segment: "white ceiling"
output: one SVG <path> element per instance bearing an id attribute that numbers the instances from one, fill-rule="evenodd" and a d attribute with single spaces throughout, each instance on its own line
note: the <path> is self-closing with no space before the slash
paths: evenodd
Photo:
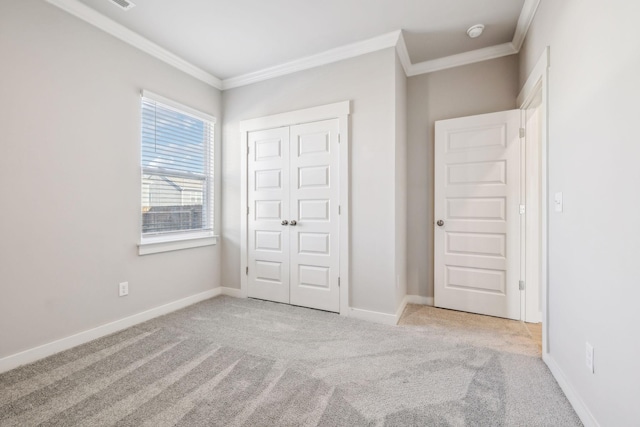
<path id="1" fill-rule="evenodd" d="M 221 79 L 243 75 L 402 29 L 409 54 L 412 63 L 418 63 L 512 41 L 518 20 L 525 0 L 178 0 L 132 0 L 137 5 L 128 11 L 124 11 L 107 0 L 80 0 L 84 4 L 207 72 Z M 479 38 L 472 40 L 466 36 L 466 28 L 479 23 L 486 25 L 485 33 Z"/>

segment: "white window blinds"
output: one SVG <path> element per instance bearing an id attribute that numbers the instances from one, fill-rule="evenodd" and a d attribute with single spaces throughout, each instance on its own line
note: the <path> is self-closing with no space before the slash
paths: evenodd
<path id="1" fill-rule="evenodd" d="M 142 186 L 142 236 L 146 237 L 208 231 L 213 233 L 213 170 L 214 118 L 146 91 L 142 95 L 141 152 Z"/>

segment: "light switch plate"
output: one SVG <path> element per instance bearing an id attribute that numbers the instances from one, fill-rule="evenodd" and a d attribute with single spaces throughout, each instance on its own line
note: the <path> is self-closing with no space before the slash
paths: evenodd
<path id="1" fill-rule="evenodd" d="M 554 198 L 555 212 L 563 212 L 563 193 L 561 192 L 556 192 Z"/>

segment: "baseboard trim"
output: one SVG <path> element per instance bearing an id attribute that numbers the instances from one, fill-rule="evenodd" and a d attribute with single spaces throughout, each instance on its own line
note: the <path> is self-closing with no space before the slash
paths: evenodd
<path id="1" fill-rule="evenodd" d="M 362 309 L 354 308 L 353 307 L 349 308 L 349 317 L 381 324 L 392 325 L 396 326 L 407 304 L 407 296 L 405 296 L 399 306 L 395 314 L 391 314 Z"/>
<path id="2" fill-rule="evenodd" d="M 600 425 L 590 411 L 580 395 L 571 384 L 562 370 L 553 358 L 552 356 L 548 354 L 543 354 L 543 360 L 546 364 L 575 411 L 585 427 L 600 427 Z"/>
<path id="3" fill-rule="evenodd" d="M 34 362 L 49 356 L 119 331 L 146 321 L 222 294 L 231 295 L 225 291 L 232 288 L 223 288 L 219 287 L 198 294 L 150 309 L 85 331 L 12 355 L 0 359 L 0 373 L 5 372 L 23 365 Z"/>
<path id="4" fill-rule="evenodd" d="M 226 287 L 221 287 L 221 294 L 224 295 L 230 296 L 236 298 L 247 298 L 247 296 L 241 289 Z"/>
<path id="5" fill-rule="evenodd" d="M 396 325 L 398 320 L 396 314 L 391 314 L 361 309 L 353 308 L 353 307 L 349 309 L 349 317 L 381 324 L 392 325 Z"/>
<path id="6" fill-rule="evenodd" d="M 395 325 L 399 322 L 399 321 L 408 303 L 408 295 L 405 295 L 398 308 L 395 315 L 396 319 Z"/>
<path id="7" fill-rule="evenodd" d="M 434 306 L 434 301 L 433 297 L 427 297 L 416 295 L 407 295 L 407 302 L 410 304 L 416 304 L 421 305 Z"/>

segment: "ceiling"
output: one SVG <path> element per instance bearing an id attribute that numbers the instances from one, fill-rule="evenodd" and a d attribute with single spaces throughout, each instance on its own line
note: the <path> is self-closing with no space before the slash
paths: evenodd
<path id="1" fill-rule="evenodd" d="M 241 76 L 402 29 L 410 60 L 414 64 L 510 42 L 513 37 L 525 0 L 179 0 L 133 0 L 136 6 L 125 12 L 108 0 L 80 0 L 83 4 L 140 35 L 219 79 Z M 479 23 L 486 25 L 485 33 L 475 40 L 466 36 L 467 27 Z"/>

